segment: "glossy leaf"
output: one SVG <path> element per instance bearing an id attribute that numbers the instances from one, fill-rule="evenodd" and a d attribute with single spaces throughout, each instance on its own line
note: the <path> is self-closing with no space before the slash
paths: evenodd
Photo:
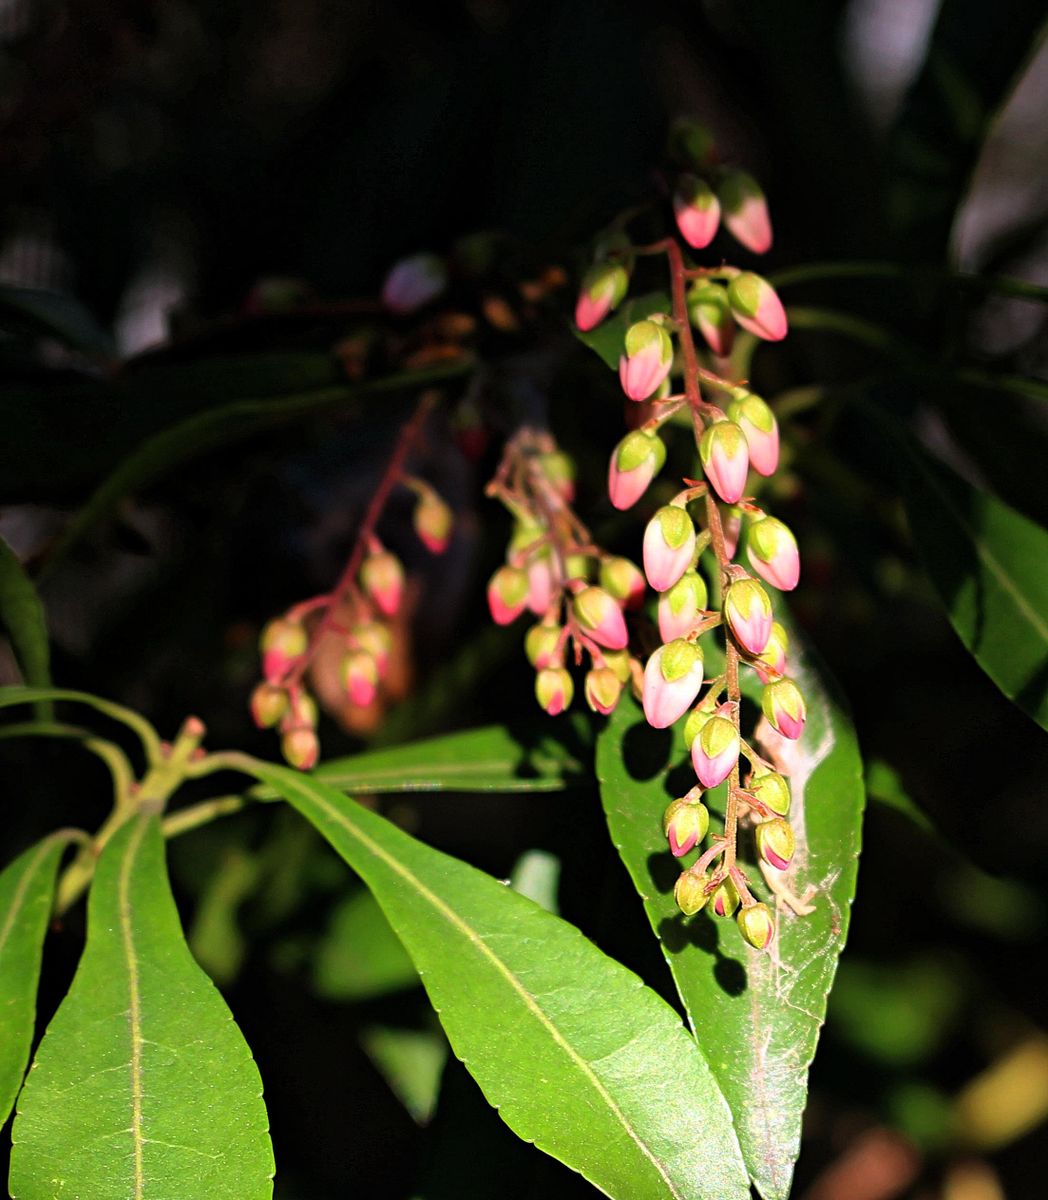
<path id="1" fill-rule="evenodd" d="M 45 687 L 50 684 L 50 652 L 44 610 L 33 584 L 26 575 L 17 557 L 4 539 L 0 538 L 0 623 L 9 635 L 25 680 L 29 685 Z"/>
<path id="2" fill-rule="evenodd" d="M 21 705 L 45 702 L 69 702 L 90 708 L 126 726 L 136 733 L 151 761 L 159 760 L 161 754 L 159 737 L 149 722 L 131 709 L 92 694 L 69 689 L 49 687 L 0 687 L 0 709 Z M 67 736 L 69 729 L 59 726 L 60 736 Z"/>
<path id="3" fill-rule="evenodd" d="M 167 877 L 158 817 L 143 814 L 127 823 L 111 838 L 99 860 L 89 899 L 87 944 L 70 990 L 47 1030 L 20 1097 L 14 1128 L 10 1184 L 13 1200 L 48 1200 L 68 1194 L 103 1200 L 259 1200 L 272 1195 L 273 1163 L 259 1076 L 249 1051 L 223 1000 L 192 958 L 184 940 Z"/>
<path id="4" fill-rule="evenodd" d="M 655 313 L 670 313 L 672 308 L 670 297 L 663 293 L 650 293 L 627 301 L 596 328 L 587 332 L 574 330 L 577 339 L 598 354 L 607 366 L 617 370 L 620 358 L 624 352 L 624 341 L 626 332 L 630 325 Z"/>
<path id="5" fill-rule="evenodd" d="M 958 636 L 998 688 L 1043 727 L 1048 728 L 1048 532 L 986 492 L 979 490 L 931 459 L 912 442 L 899 440 L 899 462 L 910 525 L 929 574 Z"/>
<path id="6" fill-rule="evenodd" d="M 731 1200 L 748 1196 L 748 1186 L 729 1112 L 706 1063 L 672 1010 L 624 967 L 605 957 L 578 930 L 468 865 L 428 847 L 321 782 L 259 762 L 254 769 L 308 818 L 369 885 L 416 965 L 453 1046 L 505 1121 L 522 1137 L 577 1170 L 607 1194 L 625 1200 L 659 1198 Z"/>
<path id="7" fill-rule="evenodd" d="M 52 905 L 57 866 L 70 837 L 59 831 L 26 851 L 0 873 L 0 1126 L 6 1121 L 23 1079 L 35 1028 L 36 999 L 43 945 Z"/>
<path id="8" fill-rule="evenodd" d="M 597 768 L 610 832 L 638 891 L 674 977 L 697 1040 L 733 1111 L 747 1168 L 765 1200 L 784 1200 L 789 1191 L 807 1092 L 807 1076 L 847 928 L 855 887 L 863 805 L 861 766 L 852 724 L 807 654 L 791 654 L 791 672 L 803 688 L 808 707 L 808 723 L 789 769 L 794 800 L 790 818 L 799 844 L 788 883 L 801 898 L 812 888 L 815 911 L 802 918 L 779 911 L 777 936 L 770 952 L 761 953 L 744 944 L 733 921 L 720 921 L 704 912 L 686 922 L 675 906 L 672 889 L 682 865 L 672 858 L 661 831 L 664 806 L 695 783 L 679 731 L 653 731 L 632 699 L 624 698 L 598 741 Z M 758 893 L 763 889 L 757 869 L 748 872 Z"/>
<path id="9" fill-rule="evenodd" d="M 363 1049 L 416 1123 L 426 1125 L 432 1117 L 438 1098 L 441 1076 L 447 1057 L 447 1042 L 439 1030 L 415 1030 L 373 1025 L 361 1031 L 360 1040 Z"/>

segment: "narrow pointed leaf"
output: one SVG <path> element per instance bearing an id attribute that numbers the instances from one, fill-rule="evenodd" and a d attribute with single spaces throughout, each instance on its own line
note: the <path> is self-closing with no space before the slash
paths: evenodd
<path id="1" fill-rule="evenodd" d="M 6 630 L 11 640 L 25 681 L 30 685 L 46 687 L 50 684 L 50 653 L 44 611 L 34 586 L 26 575 L 17 557 L 4 539 L 0 538 L 0 623 Z"/>
<path id="2" fill-rule="evenodd" d="M 792 821 L 799 847 L 787 881 L 800 897 L 813 887 L 815 911 L 802 919 L 780 910 L 777 937 L 770 952 L 760 953 L 744 943 L 733 920 L 720 921 L 704 911 L 687 922 L 676 908 L 671 888 L 683 865 L 672 858 L 661 830 L 661 815 L 669 801 L 695 783 L 679 732 L 664 737 L 646 725 L 636 703 L 625 697 L 598 741 L 597 769 L 610 832 L 638 891 L 671 970 L 699 1044 L 733 1112 L 743 1153 L 753 1181 L 766 1200 L 786 1200 L 798 1151 L 807 1080 L 838 959 L 844 944 L 855 887 L 864 798 L 858 749 L 850 721 L 817 672 L 809 655 L 791 655 L 791 672 L 808 700 L 808 723 L 791 764 Z M 748 870 L 755 891 L 762 891 L 758 870 Z"/>
<path id="3" fill-rule="evenodd" d="M 417 967 L 453 1047 L 507 1123 L 519 1135 L 584 1175 L 605 1193 L 620 1200 L 732 1200 L 748 1196 L 748 1185 L 729 1111 L 706 1063 L 674 1012 L 633 974 L 602 954 L 577 929 L 470 866 L 430 848 L 324 784 L 282 768 L 256 763 L 254 769 L 312 822 L 368 884 Z"/>
<path id="4" fill-rule="evenodd" d="M 6 1121 L 22 1082 L 29 1056 L 35 1025 L 36 996 L 43 946 L 52 904 L 57 866 L 70 836 L 59 831 L 26 851 L 0 874 L 0 1126 Z"/>
<path id="5" fill-rule="evenodd" d="M 55 702 L 68 702 L 83 705 L 125 725 L 136 733 L 151 761 L 156 761 L 161 755 L 160 739 L 154 728 L 139 714 L 123 706 L 92 694 L 69 689 L 50 687 L 13 687 L 0 688 L 0 709 L 26 704 L 37 704 Z"/>
<path id="6" fill-rule="evenodd" d="M 1044 728 L 1048 728 L 1048 531 L 935 462 L 910 441 L 900 442 L 899 462 L 911 529 L 929 574 L 958 636 L 999 689 Z"/>
<path id="7" fill-rule="evenodd" d="M 142 814 L 118 830 L 101 854 L 89 899 L 87 944 L 71 989 L 48 1028 L 21 1094 L 12 1136 L 11 1193 L 14 1200 L 47 1200 L 66 1195 L 102 1200 L 260 1200 L 272 1196 L 273 1163 L 259 1076 L 249 1050 L 221 997 L 192 958 L 184 939 L 168 881 L 158 817 Z"/>

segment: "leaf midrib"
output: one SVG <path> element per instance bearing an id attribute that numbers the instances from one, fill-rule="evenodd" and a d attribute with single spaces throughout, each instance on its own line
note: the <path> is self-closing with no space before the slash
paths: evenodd
<path id="1" fill-rule="evenodd" d="M 144 1041 L 141 1026 L 141 1007 L 139 965 L 132 932 L 132 911 L 130 901 L 130 876 L 150 818 L 143 816 L 139 820 L 129 839 L 120 867 L 118 886 L 118 916 L 121 934 L 121 942 L 128 974 L 129 1005 L 128 1022 L 131 1047 L 130 1067 L 132 1112 L 131 1123 L 134 1169 L 134 1199 L 142 1200 L 144 1185 L 142 1115 L 142 1049 Z"/>
<path id="2" fill-rule="evenodd" d="M 309 803 L 317 805 L 337 824 L 341 826 L 412 887 L 446 920 L 461 932 L 496 969 L 519 995 L 527 1008 L 588 1080 L 636 1146 L 655 1168 L 675 1200 L 687 1200 L 677 1189 L 662 1165 L 605 1088 L 588 1063 L 575 1050 L 519 979 L 470 926 L 407 868 L 387 852 L 326 799 L 296 784 L 296 789 Z"/>
<path id="3" fill-rule="evenodd" d="M 13 929 L 31 882 L 39 868 L 41 860 L 47 855 L 52 848 L 52 839 L 48 838 L 42 843 L 26 868 L 18 884 L 12 897 L 12 902 L 0 932 L 0 953 L 1 955 Z"/>

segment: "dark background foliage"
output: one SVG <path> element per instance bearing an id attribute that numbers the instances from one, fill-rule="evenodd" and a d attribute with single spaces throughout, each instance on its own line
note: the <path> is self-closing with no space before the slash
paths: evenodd
<path id="1" fill-rule="evenodd" d="M 903 274 L 795 283 L 782 291 L 788 303 L 865 319 L 887 343 L 799 319 L 786 346 L 759 356 L 757 384 L 768 397 L 817 383 L 824 391 L 814 408 L 796 390 L 792 461 L 777 500 L 800 537 L 806 566 L 796 608 L 851 699 L 876 799 L 912 795 L 943 833 L 930 836 L 884 805 L 870 810 L 853 932 L 817 1061 L 796 1194 L 820 1199 L 1040 1197 L 1047 1168 L 1048 1010 L 1034 977 L 1045 945 L 1046 735 L 999 693 L 955 638 L 919 569 L 901 513 L 892 446 L 849 400 L 859 397 L 962 472 L 1044 526 L 1048 391 L 986 386 L 999 373 L 1045 378 L 1044 305 L 943 284 L 951 268 L 1046 282 L 1047 67 L 1036 0 L 677 2 L 471 0 L 443 3 L 282 0 L 213 3 L 8 0 L 0 5 L 1 532 L 43 578 L 57 680 L 137 705 L 165 731 L 196 711 L 220 743 L 276 753 L 245 717 L 259 624 L 292 601 L 330 585 L 411 393 L 351 396 L 333 347 L 359 324 L 351 300 L 374 298 L 391 261 L 422 248 L 448 253 L 476 231 L 499 231 L 496 257 L 454 294 L 464 308 L 550 262 L 577 270 L 589 238 L 621 208 L 658 191 L 666 125 L 682 111 L 707 121 L 727 157 L 746 164 L 768 189 L 778 237 L 767 271 L 827 260 L 891 260 Z M 354 1005 L 318 995 L 311 969 L 346 877 L 297 821 L 262 812 L 191 835 L 171 850 L 195 947 L 222 983 L 266 1079 L 282 1196 L 582 1196 L 589 1187 L 509 1135 L 457 1063 L 447 1067 L 433 1123 L 417 1127 L 359 1045 L 359 1032 L 377 1022 L 425 1028 L 427 1005 L 417 990 Z M 581 501 L 617 548 L 636 555 L 639 526 L 615 521 L 601 495 L 605 460 L 619 428 L 613 380 L 567 333 L 570 286 L 536 321 L 514 330 L 481 321 L 482 384 L 450 383 L 421 465 L 458 512 L 457 540 L 437 566 L 411 540 L 406 502 L 382 527 L 417 581 L 410 693 L 376 736 L 389 742 L 500 717 L 536 723 L 518 633 L 488 630 L 482 584 L 500 556 L 508 525 L 481 493 L 501 436 L 522 413 L 547 417 L 581 467 Z M 551 796 L 406 800 L 391 811 L 427 839 L 503 877 L 523 849 L 545 848 L 561 860 L 560 911 L 666 992 L 668 984 L 589 788 Z M 290 421 L 198 445 L 124 491 L 59 562 L 47 559 L 71 512 L 148 436 L 236 399 L 314 394 L 328 387 L 333 401 Z M 106 806 L 103 770 L 64 747 L 3 743 L 8 815 L 5 859 L 60 821 L 100 821 Z M 44 992 L 53 1008 L 76 961 L 82 917 L 73 915 L 57 937 Z M 27 313 L 13 288 L 46 288 L 64 298 L 42 316 Z M 333 756 L 360 743 L 329 723 L 323 746 Z M 979 1115 L 979 1078 L 1004 1132 Z M 220 935 L 201 926 L 202 911 L 219 911 Z M 588 756 L 589 724 L 571 728 Z M 307 298 L 283 313 L 275 295 Z"/>

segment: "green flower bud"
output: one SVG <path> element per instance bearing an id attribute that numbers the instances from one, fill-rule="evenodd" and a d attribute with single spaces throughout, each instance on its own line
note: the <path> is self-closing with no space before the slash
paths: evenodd
<path id="1" fill-rule="evenodd" d="M 708 874 L 695 875 L 692 871 L 686 870 L 678 878 L 674 887 L 674 898 L 677 905 L 684 915 L 689 917 L 695 915 L 706 905 L 708 898 L 705 892 L 709 879 Z"/>
<path id="2" fill-rule="evenodd" d="M 787 782 L 782 775 L 774 771 L 763 771 L 754 775 L 747 789 L 773 812 L 784 817 L 789 811 L 791 800 L 790 790 Z"/>
<path id="3" fill-rule="evenodd" d="M 768 907 L 762 903 L 756 903 L 740 910 L 736 919 L 739 930 L 743 937 L 750 945 L 759 950 L 765 950 L 771 942 L 774 932 L 774 922 Z"/>
<path id="4" fill-rule="evenodd" d="M 726 877 L 712 895 L 710 903 L 711 909 L 716 916 L 724 917 L 731 916 L 737 908 L 740 902 L 738 890 L 730 877 Z"/>

